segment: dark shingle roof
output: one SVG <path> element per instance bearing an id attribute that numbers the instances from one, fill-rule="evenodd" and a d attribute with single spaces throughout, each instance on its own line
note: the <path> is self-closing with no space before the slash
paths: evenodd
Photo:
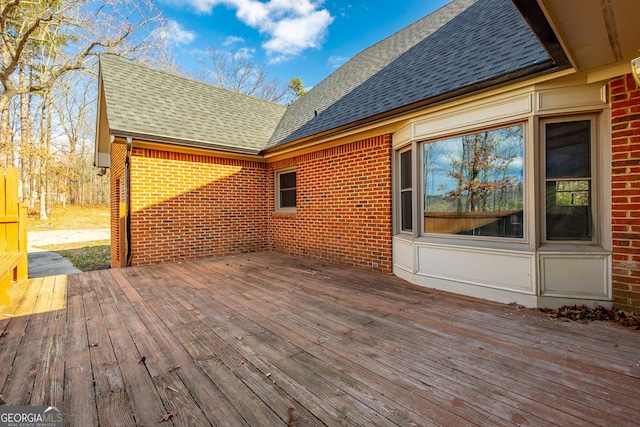
<path id="1" fill-rule="evenodd" d="M 228 150 L 236 152 L 257 153 L 267 144 L 286 107 L 281 105 L 212 86 L 190 79 L 168 73 L 110 55 L 101 55 L 100 64 L 110 132 L 114 135 L 129 136 L 158 141 Z"/>
<path id="2" fill-rule="evenodd" d="M 528 74 L 557 68 L 523 18 L 510 0 L 454 0 L 449 4 L 358 54 L 303 96 L 290 105 L 269 142 L 268 148 L 355 124 L 362 121 L 455 95 L 522 77 Z"/>

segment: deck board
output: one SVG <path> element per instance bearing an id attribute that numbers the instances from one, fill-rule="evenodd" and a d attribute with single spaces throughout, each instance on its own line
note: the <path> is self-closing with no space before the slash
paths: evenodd
<path id="1" fill-rule="evenodd" d="M 601 322 L 584 324 L 554 320 L 538 311 L 462 297 L 414 286 L 393 276 L 273 253 L 259 253 L 92 272 L 24 281 L 12 287 L 12 305 L 4 308 L 0 322 L 0 393 L 9 405 L 56 405 L 62 408 L 69 426 L 163 425 L 182 426 L 338 426 L 346 425 L 381 426 L 640 425 L 640 332 Z M 165 414 L 173 415 L 160 425 Z"/>

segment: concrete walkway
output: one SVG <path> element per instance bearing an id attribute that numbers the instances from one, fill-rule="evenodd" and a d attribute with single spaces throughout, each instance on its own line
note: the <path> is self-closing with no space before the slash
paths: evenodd
<path id="1" fill-rule="evenodd" d="M 59 244 L 63 244 L 94 241 L 99 240 L 108 240 L 110 237 L 110 230 L 107 228 L 103 229 L 60 230 L 28 232 L 27 240 L 28 244 L 28 256 L 29 278 L 42 277 L 77 273 L 81 272 L 68 259 L 63 257 L 56 253 L 41 249 L 38 247 Z"/>

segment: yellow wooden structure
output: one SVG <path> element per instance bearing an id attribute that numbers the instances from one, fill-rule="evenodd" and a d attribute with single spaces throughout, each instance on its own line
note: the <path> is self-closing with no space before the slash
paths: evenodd
<path id="1" fill-rule="evenodd" d="M 10 301 L 9 296 L 12 281 L 28 279 L 27 232 L 27 210 L 23 203 L 18 202 L 18 170 L 14 168 L 6 168 L 0 176 L 0 306 L 8 305 Z"/>

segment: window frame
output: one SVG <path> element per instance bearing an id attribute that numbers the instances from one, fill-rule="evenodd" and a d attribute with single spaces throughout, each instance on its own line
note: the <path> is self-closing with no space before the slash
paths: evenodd
<path id="1" fill-rule="evenodd" d="M 600 240 L 600 220 L 598 214 L 599 210 L 598 203 L 600 192 L 598 154 L 599 117 L 597 113 L 587 114 L 557 115 L 545 117 L 540 117 L 538 124 L 539 157 L 538 174 L 538 180 L 540 188 L 538 200 L 540 205 L 538 214 L 540 219 L 539 234 L 540 243 L 544 246 L 561 245 L 572 245 L 589 246 L 598 245 Z M 547 239 L 547 212 L 546 185 L 548 181 L 546 171 L 546 148 L 547 144 L 546 133 L 546 124 L 553 123 L 561 123 L 583 121 L 590 121 L 590 179 L 590 214 L 592 231 L 590 239 L 576 240 Z M 565 181 L 573 181 L 586 180 L 585 178 L 572 178 Z"/>
<path id="2" fill-rule="evenodd" d="M 415 172 L 416 170 L 414 158 L 414 149 L 413 145 L 408 145 L 400 149 L 396 150 L 397 156 L 397 192 L 398 196 L 397 211 L 397 227 L 398 233 L 405 235 L 413 235 L 415 228 L 415 221 L 414 217 L 416 209 L 415 202 L 414 186 L 415 184 Z M 409 193 L 411 198 L 411 209 L 409 213 L 411 218 L 411 229 L 403 229 L 403 213 L 403 193 Z M 403 155 L 407 153 L 409 151 L 409 165 L 411 169 L 411 174 L 410 178 L 411 186 L 409 187 L 403 188 L 402 176 L 403 176 L 402 161 Z"/>
<path id="3" fill-rule="evenodd" d="M 419 236 L 426 238 L 440 238 L 463 241 L 525 244 L 529 244 L 529 219 L 533 212 L 530 207 L 531 203 L 529 195 L 534 186 L 529 176 L 529 166 L 534 160 L 529 158 L 532 154 L 529 148 L 531 145 L 530 122 L 529 118 L 518 119 L 461 129 L 455 132 L 439 134 L 431 138 L 420 140 L 417 144 L 417 149 L 421 154 L 419 165 L 419 181 L 418 206 L 413 209 L 420 214 Z M 426 167 L 423 154 L 425 144 L 482 132 L 511 127 L 514 126 L 522 126 L 523 145 L 522 156 L 523 161 L 522 190 L 522 201 L 523 205 L 522 214 L 522 237 L 506 237 L 437 233 L 425 231 L 424 218 L 425 195 L 424 191 Z"/>
<path id="4" fill-rule="evenodd" d="M 295 167 L 290 167 L 283 169 L 275 170 L 274 175 L 275 213 L 296 213 L 297 209 L 297 171 Z M 293 187 L 284 189 L 285 191 L 293 189 L 296 194 L 295 202 L 295 206 L 289 206 L 285 207 L 281 206 L 282 200 L 281 193 L 283 190 L 280 186 L 280 177 L 283 175 L 290 174 L 291 173 L 295 173 L 295 186 Z"/>

